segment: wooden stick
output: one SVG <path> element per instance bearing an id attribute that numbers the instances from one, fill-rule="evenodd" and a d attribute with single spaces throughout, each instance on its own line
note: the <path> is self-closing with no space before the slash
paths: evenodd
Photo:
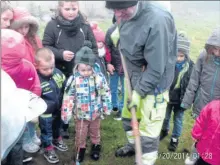
<path id="1" fill-rule="evenodd" d="M 132 118 L 131 125 L 133 130 L 133 134 L 135 138 L 135 154 L 137 165 L 142 165 L 142 154 L 141 143 L 139 129 L 139 124 L 137 120 L 136 114 L 136 110 L 133 106 L 130 110 Z M 126 84 L 125 84 L 128 90 L 128 98 L 130 102 L 132 99 L 132 94 L 131 83 L 129 77 L 127 68 L 126 63 L 123 56 L 119 45 L 119 50 L 121 58 L 122 64 L 124 71 Z M 125 102 L 124 104 L 126 104 Z"/>

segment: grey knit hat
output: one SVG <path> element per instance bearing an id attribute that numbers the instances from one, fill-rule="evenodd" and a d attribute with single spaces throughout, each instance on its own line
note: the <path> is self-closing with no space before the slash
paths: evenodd
<path id="1" fill-rule="evenodd" d="M 75 64 L 80 64 L 78 63 L 86 64 L 92 66 L 94 66 L 96 59 L 96 57 L 92 50 L 93 49 L 88 48 L 90 47 L 85 46 L 81 48 L 76 54 L 75 60 Z"/>
<path id="2" fill-rule="evenodd" d="M 123 9 L 128 8 L 134 6 L 139 2 L 137 1 L 106 1 L 106 6 L 105 7 L 109 9 Z"/>
<path id="3" fill-rule="evenodd" d="M 212 33 L 209 37 L 207 41 L 206 40 L 206 44 L 214 46 L 220 47 L 220 27 L 219 27 L 215 29 L 214 29 Z"/>
<path id="4" fill-rule="evenodd" d="M 185 33 L 186 32 L 180 32 L 178 33 L 178 37 L 177 41 L 178 39 L 177 43 L 178 51 L 182 52 L 183 53 L 187 56 L 189 56 L 190 48 L 190 42 L 188 38 Z"/>

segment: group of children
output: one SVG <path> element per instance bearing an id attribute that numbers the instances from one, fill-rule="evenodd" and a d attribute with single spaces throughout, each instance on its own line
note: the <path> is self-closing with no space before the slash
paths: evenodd
<path id="1" fill-rule="evenodd" d="M 15 82 L 18 88 L 22 88 L 30 91 L 40 96 L 47 104 L 47 110 L 39 118 L 40 140 L 36 133 L 36 122 L 32 121 L 27 123 L 25 131 L 22 137 L 12 149 L 7 158 L 7 164 L 19 165 L 23 163 L 24 159 L 23 150 L 30 153 L 36 153 L 40 148 L 40 144 L 44 149 L 44 156 L 48 162 L 53 163 L 59 162 L 59 158 L 54 149 L 55 148 L 61 151 L 68 151 L 68 146 L 62 141 L 61 128 L 66 125 L 64 132 L 67 131 L 69 121 L 74 115 L 75 129 L 75 146 L 77 154 L 74 159 L 82 163 L 86 149 L 86 143 L 87 135 L 90 136 L 92 144 L 90 156 L 94 160 L 98 160 L 100 155 L 101 146 L 100 139 L 100 126 L 101 118 L 106 115 L 110 115 L 111 110 L 118 110 L 116 120 L 120 120 L 124 94 L 124 74 L 118 49 L 119 39 L 119 34 L 117 22 L 113 21 L 113 25 L 109 28 L 106 34 L 100 29 L 96 23 L 89 24 L 88 22 L 79 10 L 79 5 L 77 1 L 59 1 L 57 14 L 47 25 L 44 32 L 42 43 L 37 35 L 39 25 L 37 19 L 29 14 L 24 8 L 11 8 L 9 3 L 3 2 L 1 8 L 1 25 L 2 37 L 5 37 L 4 43 L 1 43 L 2 49 L 1 65 L 3 70 L 8 73 Z M 190 58 L 190 41 L 184 32 L 178 32 L 178 51 L 173 83 L 172 84 L 169 91 L 169 103 L 166 110 L 166 115 L 161 132 L 160 141 L 168 135 L 170 118 L 173 110 L 174 114 L 174 126 L 168 150 L 172 151 L 176 151 L 182 130 L 184 111 L 193 105 L 193 116 L 196 121 L 192 131 L 192 135 L 196 143 L 195 147 L 198 153 L 198 158 L 186 160 L 186 164 L 211 164 L 215 165 L 220 164 L 219 156 L 220 118 L 220 28 L 216 28 L 207 41 L 204 48 L 195 65 Z M 122 87 L 122 98 L 120 102 L 118 96 L 118 86 L 119 80 Z M 107 70 L 110 74 L 110 80 L 108 80 Z M 211 158 L 206 155 L 211 153 Z"/>

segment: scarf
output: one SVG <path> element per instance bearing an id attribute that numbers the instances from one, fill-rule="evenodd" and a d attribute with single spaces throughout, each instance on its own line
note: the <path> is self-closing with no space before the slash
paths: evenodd
<path id="1" fill-rule="evenodd" d="M 102 48 L 98 49 L 99 58 L 100 57 L 104 57 L 106 53 L 105 47 L 103 46 Z"/>
<path id="2" fill-rule="evenodd" d="M 58 23 L 62 29 L 66 32 L 66 34 L 70 37 L 74 36 L 79 32 L 81 23 L 83 23 L 83 19 L 80 13 L 74 20 L 70 21 L 65 19 L 61 16 L 57 16 L 57 19 Z"/>
<path id="3" fill-rule="evenodd" d="M 176 84 L 174 88 L 175 89 L 181 88 L 180 87 L 180 82 L 186 72 L 188 71 L 189 67 L 189 63 L 184 61 L 182 62 L 180 62 L 182 63 L 181 68 L 182 68 L 178 76 Z M 178 63 L 175 65 L 180 64 L 180 63 L 179 63 Z"/>
<path id="4" fill-rule="evenodd" d="M 177 72 L 178 70 L 179 72 L 183 69 L 185 62 L 185 60 L 181 62 L 177 62 L 176 65 Z"/>

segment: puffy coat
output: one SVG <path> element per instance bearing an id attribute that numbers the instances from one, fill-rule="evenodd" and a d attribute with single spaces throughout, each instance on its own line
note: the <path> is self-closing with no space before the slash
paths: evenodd
<path id="1" fill-rule="evenodd" d="M 85 41 L 85 40 L 89 40 L 92 44 L 92 49 L 95 54 L 98 55 L 98 51 L 96 41 L 90 25 L 83 21 L 82 22 L 80 26 L 80 29 L 75 36 L 68 36 L 68 34 L 62 29 L 56 17 L 56 18 L 52 18 L 52 19 L 47 25 L 45 29 L 43 38 L 42 42 L 45 47 L 47 47 L 52 50 L 55 56 L 55 61 L 56 67 L 64 73 L 67 78 L 72 74 L 74 66 L 74 59 L 69 62 L 63 60 L 63 52 L 64 50 L 68 50 L 76 54 L 79 49 L 84 45 Z M 82 20 L 83 18 L 81 14 L 80 13 L 79 15 Z"/>
<path id="2" fill-rule="evenodd" d="M 21 27 L 21 26 L 25 24 L 29 24 L 30 26 L 29 32 L 28 33 L 25 37 L 26 54 L 24 58 L 33 64 L 35 63 L 35 57 L 34 59 L 36 49 L 41 48 L 42 48 L 42 43 L 39 37 L 36 35 L 38 30 L 39 25 L 37 20 L 35 17 L 31 16 L 31 14 L 24 8 L 23 8 L 18 7 L 13 9 L 14 14 L 13 21 L 10 27 L 11 29 L 16 30 Z M 29 37 L 30 35 L 34 37 L 30 40 Z M 32 45 L 35 44 L 35 46 Z"/>
<path id="3" fill-rule="evenodd" d="M 40 81 L 36 71 L 33 65 L 28 61 L 23 58 L 26 56 L 26 49 L 24 37 L 19 33 L 13 30 L 7 29 L 2 29 L 1 32 L 1 51 L 2 49 L 1 63 L 2 69 L 11 76 L 11 77 L 15 82 L 18 88 L 22 88 L 30 91 L 40 96 L 41 94 Z"/>
<path id="4" fill-rule="evenodd" d="M 220 163 L 220 156 L 219 158 L 220 152 L 220 100 L 214 100 L 205 106 L 202 110 L 199 116 L 196 120 L 196 121 L 192 130 L 192 137 L 198 141 L 196 145 L 196 147 L 200 157 L 202 157 L 202 159 L 210 164 L 215 165 L 219 165 Z"/>

